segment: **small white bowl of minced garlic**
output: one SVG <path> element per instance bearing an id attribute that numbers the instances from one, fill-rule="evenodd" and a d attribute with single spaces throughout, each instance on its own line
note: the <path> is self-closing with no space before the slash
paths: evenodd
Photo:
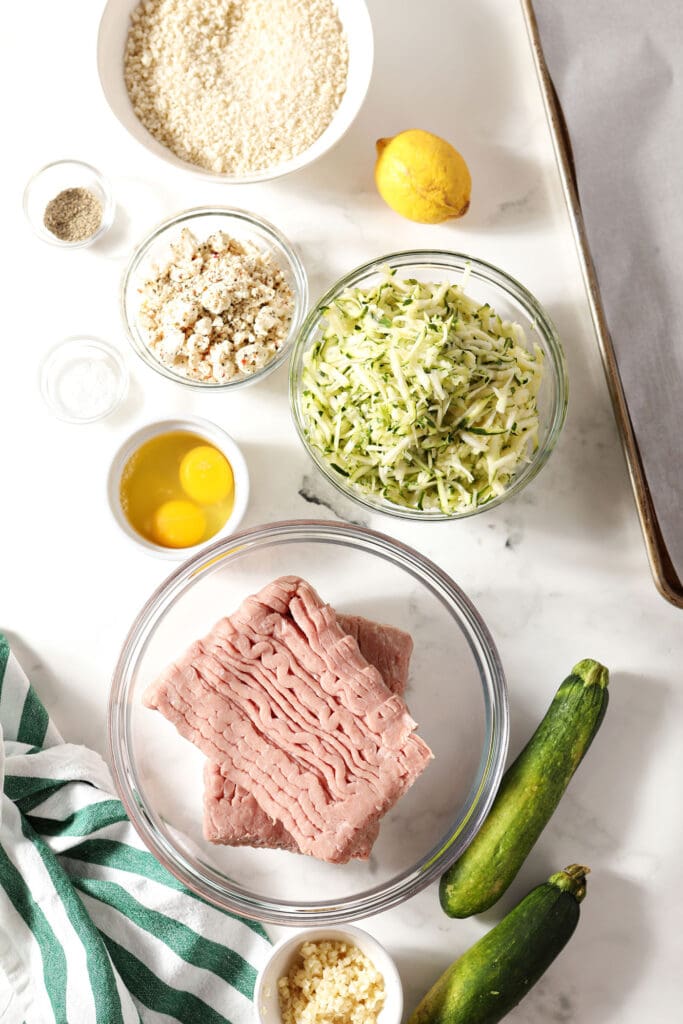
<path id="1" fill-rule="evenodd" d="M 354 926 L 342 925 L 334 927 L 308 929 L 283 939 L 275 945 L 256 982 L 254 1004 L 260 1024 L 323 1024 L 330 1020 L 342 1020 L 347 1024 L 400 1024 L 403 1008 L 402 985 L 396 966 L 384 947 L 368 933 Z"/>

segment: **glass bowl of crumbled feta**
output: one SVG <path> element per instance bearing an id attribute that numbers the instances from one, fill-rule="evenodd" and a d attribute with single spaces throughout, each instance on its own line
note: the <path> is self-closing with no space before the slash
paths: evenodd
<path id="1" fill-rule="evenodd" d="M 267 376 L 287 359 L 307 308 L 308 292 L 306 275 L 300 259 L 288 241 L 273 225 L 249 212 L 225 207 L 202 207 L 184 211 L 155 227 L 136 248 L 123 278 L 121 294 L 122 314 L 129 339 L 138 357 L 162 376 L 188 387 L 210 389 L 243 387 Z"/>
<path id="2" fill-rule="evenodd" d="M 535 477 L 550 456 L 565 420 L 568 389 L 564 355 L 554 325 L 537 300 L 518 282 L 498 268 L 460 253 L 427 250 L 392 253 L 355 269 L 334 285 L 310 312 L 296 341 L 290 365 L 290 399 L 297 432 L 317 467 L 340 492 L 373 510 L 418 521 L 459 519 L 495 507 L 520 490 Z"/>

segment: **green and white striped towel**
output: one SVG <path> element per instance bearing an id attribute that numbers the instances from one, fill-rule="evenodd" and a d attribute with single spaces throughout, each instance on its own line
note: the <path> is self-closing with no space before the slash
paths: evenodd
<path id="1" fill-rule="evenodd" d="M 100 756 L 85 747 L 64 743 L 5 641 L 0 634 L 0 779 L 3 791 L 0 806 L 0 1020 L 5 1024 L 117 1024 L 137 1022 L 204 1024 L 246 1024 L 253 1019 L 252 995 L 256 974 L 270 947 L 262 927 L 219 911 L 193 896 L 149 854 L 126 817 L 121 803 L 110 795 L 113 789 L 108 769 Z"/>

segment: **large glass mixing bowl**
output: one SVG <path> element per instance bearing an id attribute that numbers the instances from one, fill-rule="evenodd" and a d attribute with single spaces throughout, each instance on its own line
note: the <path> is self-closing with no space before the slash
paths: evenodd
<path id="1" fill-rule="evenodd" d="M 508 740 L 508 711 L 504 675 L 491 636 L 472 603 L 447 574 L 412 548 L 369 529 L 331 522 L 297 521 L 260 526 L 210 545 L 171 575 L 151 597 L 130 629 L 114 673 L 109 713 L 112 760 L 117 787 L 132 821 L 148 847 L 168 869 L 195 892 L 219 906 L 257 920 L 298 926 L 347 921 L 383 911 L 406 900 L 436 879 L 465 849 L 483 822 L 502 775 Z M 203 754 L 158 713 L 143 706 L 141 696 L 148 684 L 195 639 L 269 581 L 283 574 L 302 575 L 339 611 L 358 614 L 410 631 L 415 645 L 405 699 L 435 757 L 422 776 L 384 818 L 370 860 L 333 865 L 288 852 L 211 845 L 202 836 Z"/>

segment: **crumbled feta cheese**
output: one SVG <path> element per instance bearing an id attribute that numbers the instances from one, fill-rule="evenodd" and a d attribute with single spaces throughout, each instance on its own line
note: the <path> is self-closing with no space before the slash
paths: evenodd
<path id="1" fill-rule="evenodd" d="M 269 254 L 248 243 L 241 243 L 219 230 L 202 243 L 185 227 L 171 246 L 169 258 L 155 266 L 141 289 L 142 299 L 138 314 L 138 324 L 150 349 L 164 365 L 191 379 L 213 382 L 223 382 L 252 374 L 263 368 L 276 356 L 287 336 L 294 306 L 293 295 L 282 271 Z"/>
<path id="2" fill-rule="evenodd" d="M 256 336 L 264 336 L 277 324 L 277 319 L 272 310 L 269 306 L 264 306 L 259 311 L 254 321 L 254 332 Z"/>
<path id="3" fill-rule="evenodd" d="M 175 356 L 182 353 L 185 343 L 185 335 L 181 329 L 174 327 L 167 327 L 161 336 L 159 348 L 162 355 L 162 361 L 166 362 L 169 359 L 173 360 Z"/>
<path id="4" fill-rule="evenodd" d="M 164 308 L 162 316 L 162 322 L 164 326 L 181 328 L 185 328 L 196 321 L 197 317 L 197 307 L 196 303 L 181 298 L 177 298 L 168 302 Z"/>
<path id="5" fill-rule="evenodd" d="M 212 313 L 217 314 L 223 313 L 231 305 L 231 299 L 229 291 L 220 284 L 213 284 L 205 291 L 201 297 L 201 302 L 205 309 Z"/>
<path id="6" fill-rule="evenodd" d="M 248 344 L 239 349 L 237 356 L 237 363 L 243 374 L 251 374 L 262 368 L 272 357 L 273 353 L 269 351 L 265 346 L 254 344 Z"/>
<path id="7" fill-rule="evenodd" d="M 208 337 L 211 333 L 212 323 L 210 317 L 200 317 L 195 324 L 195 330 L 197 334 L 204 335 Z"/>

